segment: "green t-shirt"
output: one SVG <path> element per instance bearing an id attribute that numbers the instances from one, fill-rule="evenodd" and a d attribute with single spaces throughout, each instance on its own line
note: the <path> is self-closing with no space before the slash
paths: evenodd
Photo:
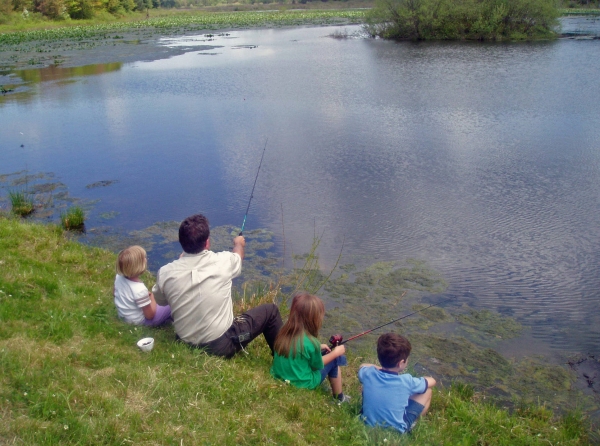
<path id="1" fill-rule="evenodd" d="M 320 349 L 320 345 L 317 340 L 304 334 L 303 337 L 303 346 L 301 350 L 300 345 L 300 339 L 297 340 L 295 356 L 291 350 L 289 357 L 284 357 L 275 352 L 273 365 L 271 369 L 271 375 L 277 379 L 289 381 L 293 385 L 300 388 L 315 389 L 321 382 L 321 370 L 324 366 Z"/>

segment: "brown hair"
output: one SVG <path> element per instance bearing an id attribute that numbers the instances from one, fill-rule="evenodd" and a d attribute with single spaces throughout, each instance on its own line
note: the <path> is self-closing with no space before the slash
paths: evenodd
<path id="1" fill-rule="evenodd" d="M 398 334 L 389 332 L 391 333 L 386 333 L 380 336 L 377 342 L 377 353 L 379 361 L 382 367 L 387 368 L 395 368 L 401 360 L 407 360 L 412 348 L 410 342 L 404 337 Z"/>
<path id="2" fill-rule="evenodd" d="M 323 301 L 318 297 L 305 292 L 296 292 L 293 297 L 290 312 L 288 319 L 279 332 L 275 340 L 274 349 L 280 356 L 289 357 L 293 350 L 293 356 L 296 356 L 296 349 L 297 341 L 300 340 L 300 348 L 303 348 L 303 335 L 306 333 L 317 347 L 319 344 L 317 337 L 322 324 L 325 312 Z"/>
<path id="3" fill-rule="evenodd" d="M 116 269 L 117 273 L 128 278 L 136 277 L 142 274 L 146 270 L 147 262 L 146 251 L 141 246 L 133 245 L 119 252 L 116 264 Z"/>
<path id="4" fill-rule="evenodd" d="M 195 214 L 185 219 L 181 224 L 179 228 L 179 241 L 184 251 L 189 254 L 196 254 L 202 252 L 205 248 L 210 232 L 208 219 L 204 216 L 200 214 Z"/>

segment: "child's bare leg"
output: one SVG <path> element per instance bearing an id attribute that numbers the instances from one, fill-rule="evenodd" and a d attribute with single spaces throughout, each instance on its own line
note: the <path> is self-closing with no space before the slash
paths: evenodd
<path id="1" fill-rule="evenodd" d="M 337 377 L 333 378 L 332 377 L 328 377 L 332 389 L 332 393 L 334 397 L 342 393 L 342 381 L 340 368 L 338 367 L 337 373 Z"/>
<path id="2" fill-rule="evenodd" d="M 425 407 L 421 413 L 421 416 L 423 416 L 427 413 L 430 406 L 432 396 L 432 392 L 431 388 L 428 388 L 425 393 L 411 396 L 410 399 L 414 400 L 414 401 L 419 403 Z"/>

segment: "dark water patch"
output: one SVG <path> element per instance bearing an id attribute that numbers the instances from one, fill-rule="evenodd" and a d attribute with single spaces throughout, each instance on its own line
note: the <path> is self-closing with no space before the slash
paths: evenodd
<path id="1" fill-rule="evenodd" d="M 567 363 L 569 366 L 576 374 L 579 387 L 589 392 L 593 393 L 596 397 L 600 397 L 600 359 L 594 355 L 577 355 L 568 359 Z"/>
<path id="2" fill-rule="evenodd" d="M 97 182 L 96 182 L 86 185 L 87 190 L 88 189 L 92 189 L 102 187 L 106 187 L 119 182 L 119 180 L 102 180 Z"/>

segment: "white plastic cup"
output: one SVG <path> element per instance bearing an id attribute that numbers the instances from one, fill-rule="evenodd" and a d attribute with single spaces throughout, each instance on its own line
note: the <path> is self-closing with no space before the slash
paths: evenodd
<path id="1" fill-rule="evenodd" d="M 143 351 L 145 352 L 149 352 L 153 349 L 154 343 L 154 339 L 150 337 L 149 337 L 141 339 L 137 342 L 137 346 Z"/>

